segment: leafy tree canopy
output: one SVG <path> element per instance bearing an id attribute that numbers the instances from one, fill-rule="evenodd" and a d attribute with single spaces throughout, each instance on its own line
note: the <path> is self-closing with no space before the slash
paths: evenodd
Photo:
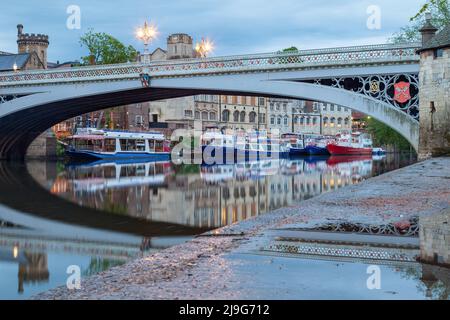
<path id="1" fill-rule="evenodd" d="M 286 48 L 281 51 L 285 53 L 298 51 L 298 48 L 294 46 L 288 48 Z"/>
<path id="2" fill-rule="evenodd" d="M 432 22 L 434 26 L 440 30 L 445 26 L 450 23 L 450 0 L 427 0 L 426 2 L 420 9 L 416 15 L 410 18 L 410 24 L 404 27 L 398 32 L 391 37 L 390 41 L 394 43 L 413 42 L 420 42 L 421 36 L 419 30 L 423 25 L 425 20 L 425 13 L 429 11 L 432 15 Z"/>
<path id="3" fill-rule="evenodd" d="M 373 118 L 367 117 L 365 121 L 367 125 L 367 131 L 372 135 L 374 146 L 395 146 L 399 150 L 403 150 L 405 151 L 410 150 L 410 145 L 408 141 L 402 136 L 393 129 L 381 122 Z"/>
<path id="4" fill-rule="evenodd" d="M 89 50 L 89 55 L 81 58 L 84 65 L 93 64 L 106 64 L 123 63 L 135 61 L 138 52 L 131 46 L 126 46 L 111 35 L 101 32 L 95 32 L 91 29 L 80 38 L 80 44 Z"/>

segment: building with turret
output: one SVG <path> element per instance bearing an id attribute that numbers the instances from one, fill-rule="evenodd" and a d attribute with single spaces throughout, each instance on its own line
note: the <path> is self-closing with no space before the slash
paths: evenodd
<path id="1" fill-rule="evenodd" d="M 36 65 L 40 64 L 45 70 L 47 67 L 47 49 L 49 45 L 49 40 L 48 35 L 30 33 L 32 34 L 23 33 L 23 26 L 24 25 L 20 24 L 16 26 L 18 31 L 17 37 L 18 51 L 19 54 L 27 53 L 31 54 L 35 53 L 37 55 L 32 58 L 35 59 L 36 57 Z"/>
<path id="2" fill-rule="evenodd" d="M 0 54 L 0 72 L 24 70 L 43 69 L 47 69 L 47 49 L 49 45 L 49 35 L 29 33 L 23 33 L 23 24 L 17 24 L 17 38 L 18 52 L 17 54 L 2 52 Z"/>
<path id="3" fill-rule="evenodd" d="M 445 26 L 438 34 L 436 29 L 431 22 L 431 15 L 427 14 L 426 24 L 420 30 L 422 37 L 422 48 L 417 51 L 420 55 L 419 94 L 420 129 L 419 142 L 419 158 L 424 159 L 429 157 L 450 154 L 450 25 Z"/>

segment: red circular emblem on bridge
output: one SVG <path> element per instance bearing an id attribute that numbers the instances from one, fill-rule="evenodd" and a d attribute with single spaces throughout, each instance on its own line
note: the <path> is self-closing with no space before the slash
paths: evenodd
<path id="1" fill-rule="evenodd" d="M 410 83 L 402 81 L 395 84 L 394 85 L 394 100 L 400 103 L 404 103 L 410 100 L 411 99 L 410 90 Z"/>

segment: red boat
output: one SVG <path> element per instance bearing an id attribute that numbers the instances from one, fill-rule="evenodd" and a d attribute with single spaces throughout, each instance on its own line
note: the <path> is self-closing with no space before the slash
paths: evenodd
<path id="1" fill-rule="evenodd" d="M 355 132 L 351 134 L 339 134 L 336 136 L 337 140 L 336 142 L 328 144 L 327 147 L 328 152 L 332 155 L 372 155 L 372 141 L 367 134 L 362 134 L 359 132 Z"/>

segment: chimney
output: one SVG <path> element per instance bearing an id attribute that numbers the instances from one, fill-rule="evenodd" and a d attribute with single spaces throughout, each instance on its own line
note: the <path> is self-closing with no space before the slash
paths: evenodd
<path id="1" fill-rule="evenodd" d="M 432 16 L 430 12 L 425 13 L 426 21 L 423 27 L 419 30 L 422 36 L 422 47 L 425 47 L 426 43 L 430 41 L 435 35 L 438 29 L 437 28 L 433 26 L 432 21 L 431 23 Z"/>
<path id="2" fill-rule="evenodd" d="M 22 35 L 23 27 L 23 25 L 22 24 L 18 24 L 17 27 L 18 32 L 18 36 Z"/>

